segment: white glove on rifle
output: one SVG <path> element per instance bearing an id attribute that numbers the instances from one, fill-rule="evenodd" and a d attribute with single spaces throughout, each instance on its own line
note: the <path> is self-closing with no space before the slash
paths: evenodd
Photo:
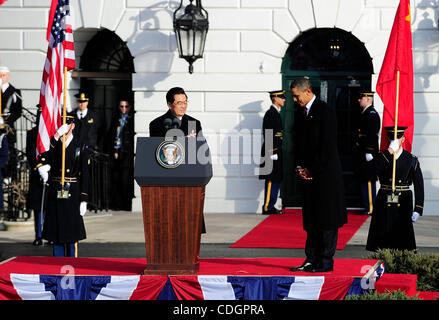
<path id="1" fill-rule="evenodd" d="M 412 222 L 416 222 L 418 219 L 420 215 L 418 212 L 413 212 L 412 215 Z"/>
<path id="2" fill-rule="evenodd" d="M 278 160 L 278 155 L 276 154 L 274 154 L 269 157 L 273 160 Z"/>
<path id="3" fill-rule="evenodd" d="M 400 146 L 399 144 L 399 140 L 392 140 L 389 146 L 394 152 L 395 153 L 397 152 Z"/>
<path id="4" fill-rule="evenodd" d="M 371 161 L 372 159 L 373 161 L 373 155 L 370 153 L 366 153 L 365 156 L 367 162 Z"/>
<path id="5" fill-rule="evenodd" d="M 47 165 L 43 165 L 38 168 L 38 172 L 44 183 L 46 183 L 48 180 L 48 174 L 51 168 L 49 164 L 45 164 Z"/>
<path id="6" fill-rule="evenodd" d="M 87 208 L 87 202 L 83 201 L 80 204 L 80 215 L 83 216 L 85 215 Z"/>
<path id="7" fill-rule="evenodd" d="M 60 126 L 56 132 L 60 135 L 58 136 L 61 136 L 65 134 L 69 131 L 69 126 L 67 124 L 63 124 L 61 127 Z"/>

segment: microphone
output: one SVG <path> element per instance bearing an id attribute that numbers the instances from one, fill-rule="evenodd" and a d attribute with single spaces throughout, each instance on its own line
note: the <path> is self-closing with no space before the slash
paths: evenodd
<path id="1" fill-rule="evenodd" d="M 172 128 L 179 128 L 181 124 L 181 120 L 177 119 L 179 118 L 174 118 L 172 121 Z"/>
<path id="2" fill-rule="evenodd" d="M 170 129 L 172 125 L 172 120 L 170 118 L 166 118 L 163 122 L 163 125 L 166 130 Z"/>

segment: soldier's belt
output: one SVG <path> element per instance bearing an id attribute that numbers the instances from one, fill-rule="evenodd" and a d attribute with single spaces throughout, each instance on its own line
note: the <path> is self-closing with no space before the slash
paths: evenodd
<path id="1" fill-rule="evenodd" d="M 75 177 L 66 177 L 65 176 L 64 181 L 68 183 L 73 183 L 78 181 L 79 180 Z M 52 180 L 56 182 L 61 182 L 61 177 L 53 177 Z"/>
<path id="2" fill-rule="evenodd" d="M 395 191 L 410 191 L 410 187 L 407 185 L 399 185 L 395 186 Z M 392 191 L 392 186 L 390 185 L 382 185 L 381 184 L 380 189 L 388 191 Z"/>

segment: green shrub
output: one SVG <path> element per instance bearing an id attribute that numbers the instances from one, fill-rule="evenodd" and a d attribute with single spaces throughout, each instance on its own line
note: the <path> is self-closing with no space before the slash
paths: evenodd
<path id="1" fill-rule="evenodd" d="M 430 254 L 420 254 L 413 251 L 405 250 L 404 251 L 391 249 L 383 249 L 371 254 L 370 259 L 380 259 L 384 261 L 385 265 L 385 273 L 404 274 L 417 274 L 417 291 L 439 291 L 439 255 L 434 253 Z"/>
<path id="2" fill-rule="evenodd" d="M 345 297 L 345 300 L 352 300 L 356 301 L 357 300 L 420 300 L 420 298 L 418 298 L 418 294 L 412 297 L 407 296 L 405 292 L 400 290 L 395 291 L 391 291 L 387 290 L 387 293 L 379 293 L 375 291 L 371 291 L 371 292 L 360 295 L 350 295 Z"/>

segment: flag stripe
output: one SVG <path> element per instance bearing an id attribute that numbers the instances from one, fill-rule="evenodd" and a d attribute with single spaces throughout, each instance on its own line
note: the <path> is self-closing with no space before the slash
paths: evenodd
<path id="1" fill-rule="evenodd" d="M 283 299 L 287 300 L 319 300 L 320 295 L 325 279 L 323 276 L 317 277 L 310 277 L 296 276 L 293 283 L 291 284 L 290 289 L 288 296 Z"/>
<path id="2" fill-rule="evenodd" d="M 136 288 L 139 282 L 140 276 L 111 276 L 111 281 L 105 286 L 107 287 L 102 288 L 99 294 L 96 298 L 96 300 L 129 300 L 133 292 Z"/>
<path id="3" fill-rule="evenodd" d="M 235 294 L 231 283 L 227 281 L 229 277 L 225 276 L 198 276 L 198 280 L 203 294 L 204 300 L 235 300 Z"/>
<path id="4" fill-rule="evenodd" d="M 37 140 L 37 151 L 40 154 L 49 150 L 50 140 L 53 135 L 61 124 L 62 105 L 61 100 L 64 83 L 64 66 L 69 70 L 76 68 L 75 63 L 74 43 L 72 26 L 70 23 L 70 13 L 69 0 L 52 0 L 47 30 L 48 48 L 43 72 L 39 103 L 42 108 L 40 118 L 38 135 Z"/>
<path id="5" fill-rule="evenodd" d="M 55 300 L 55 296 L 50 291 L 46 291 L 45 284 L 40 282 L 40 275 L 36 274 L 11 274 L 10 277 L 13 285 L 18 294 L 22 300 Z"/>

